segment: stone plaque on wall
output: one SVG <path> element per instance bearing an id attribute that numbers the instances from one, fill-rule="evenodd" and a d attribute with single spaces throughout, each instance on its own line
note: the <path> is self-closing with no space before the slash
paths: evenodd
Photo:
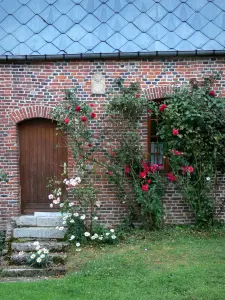
<path id="1" fill-rule="evenodd" d="M 105 94 L 105 79 L 102 74 L 98 73 L 97 73 L 93 75 L 92 80 L 92 94 Z"/>

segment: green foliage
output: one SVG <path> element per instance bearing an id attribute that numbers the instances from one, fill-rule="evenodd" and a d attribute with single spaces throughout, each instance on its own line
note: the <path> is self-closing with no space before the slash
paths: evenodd
<path id="1" fill-rule="evenodd" d="M 3 181 L 8 182 L 9 181 L 6 173 L 1 169 L 0 170 L 0 182 Z"/>
<path id="2" fill-rule="evenodd" d="M 225 128 L 224 107 L 225 103 L 224 99 L 215 97 L 215 92 L 210 90 L 210 84 L 215 81 L 215 77 L 205 78 L 202 86 L 196 81 L 191 81 L 191 85 L 175 90 L 173 94 L 168 96 L 164 102 L 168 106 L 163 110 L 158 109 L 161 105 L 154 104 L 151 108 L 154 114 L 159 117 L 159 130 L 158 134 L 160 138 L 164 143 L 164 148 L 165 154 L 169 159 L 172 170 L 176 177 L 178 186 L 184 197 L 192 207 L 197 223 L 206 226 L 213 222 L 214 206 L 213 184 L 215 182 L 218 171 L 224 171 L 225 163 L 224 149 L 225 133 L 223 130 Z M 177 130 L 176 135 L 172 134 L 174 129 Z"/>
<path id="3" fill-rule="evenodd" d="M 5 237 L 5 233 L 2 231 L 0 231 L 0 255 L 1 255 L 4 245 Z"/>

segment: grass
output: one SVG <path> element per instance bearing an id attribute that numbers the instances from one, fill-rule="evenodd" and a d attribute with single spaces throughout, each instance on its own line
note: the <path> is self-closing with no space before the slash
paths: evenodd
<path id="1" fill-rule="evenodd" d="M 65 300 L 102 300 L 108 299 L 115 300 L 221 300 L 225 300 L 225 230 L 214 230 L 210 232 L 200 232 L 190 229 L 177 228 L 165 230 L 161 232 L 139 232 L 128 236 L 123 243 L 116 246 L 99 248 L 95 247 L 84 248 L 82 252 L 71 251 L 68 265 L 71 272 L 64 278 L 26 283 L 0 283 L 0 300 L 20 300 L 24 299 Z"/>

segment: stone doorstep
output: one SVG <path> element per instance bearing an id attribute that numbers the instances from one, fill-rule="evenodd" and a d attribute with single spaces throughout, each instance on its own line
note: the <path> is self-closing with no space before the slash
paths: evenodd
<path id="1" fill-rule="evenodd" d="M 60 231 L 54 227 L 20 227 L 22 228 L 17 228 L 13 229 L 13 238 L 28 238 L 47 239 L 63 239 L 65 235 L 66 231 L 65 229 L 61 231 Z"/>
<path id="2" fill-rule="evenodd" d="M 51 216 L 47 216 L 39 215 L 41 216 L 25 215 L 21 215 L 23 216 L 13 217 L 13 219 L 16 223 L 16 226 L 40 226 L 45 227 L 62 226 L 62 221 L 63 223 L 62 217 L 61 215 Z"/>
<path id="3" fill-rule="evenodd" d="M 29 263 L 29 261 L 31 253 L 27 254 L 29 253 L 17 254 L 19 253 L 12 253 L 10 259 L 10 263 L 16 265 L 30 264 Z M 63 253 L 49 253 L 49 256 L 51 260 L 54 264 L 64 264 L 67 258 L 67 255 Z"/>
<path id="4" fill-rule="evenodd" d="M 35 268 L 28 266 L 23 266 L 25 265 L 21 266 L 10 266 L 1 270 L 0 273 L 0 277 L 36 277 L 43 276 L 41 277 L 48 276 L 55 276 L 62 275 L 66 274 L 66 268 L 63 266 L 52 267 L 46 268 Z M 0 281 L 1 283 L 1 278 Z"/>
<path id="5" fill-rule="evenodd" d="M 66 242 L 59 242 L 49 241 L 51 242 L 45 241 L 39 241 L 40 243 L 41 248 L 46 248 L 50 251 L 54 251 L 58 252 L 63 251 L 70 245 Z M 11 246 L 11 250 L 20 252 L 21 251 L 27 252 L 31 252 L 35 250 L 36 246 L 34 245 L 33 244 L 34 241 L 29 241 L 31 242 L 23 242 L 25 243 L 19 242 L 12 242 Z"/>

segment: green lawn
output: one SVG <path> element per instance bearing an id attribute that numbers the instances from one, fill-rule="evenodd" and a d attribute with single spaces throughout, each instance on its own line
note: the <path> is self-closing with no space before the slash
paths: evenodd
<path id="1" fill-rule="evenodd" d="M 122 243 L 116 246 L 100 248 L 87 248 L 80 252 L 71 253 L 68 264 L 72 273 L 63 278 L 29 283 L 0 283 L 0 300 L 20 300 L 24 299 L 41 300 L 65 300 L 69 299 L 84 300 L 115 300 L 165 300 L 225 300 L 225 231 L 213 231 L 209 233 L 197 232 L 190 229 L 171 229 L 160 232 L 149 233 L 143 232 L 130 236 Z"/>

